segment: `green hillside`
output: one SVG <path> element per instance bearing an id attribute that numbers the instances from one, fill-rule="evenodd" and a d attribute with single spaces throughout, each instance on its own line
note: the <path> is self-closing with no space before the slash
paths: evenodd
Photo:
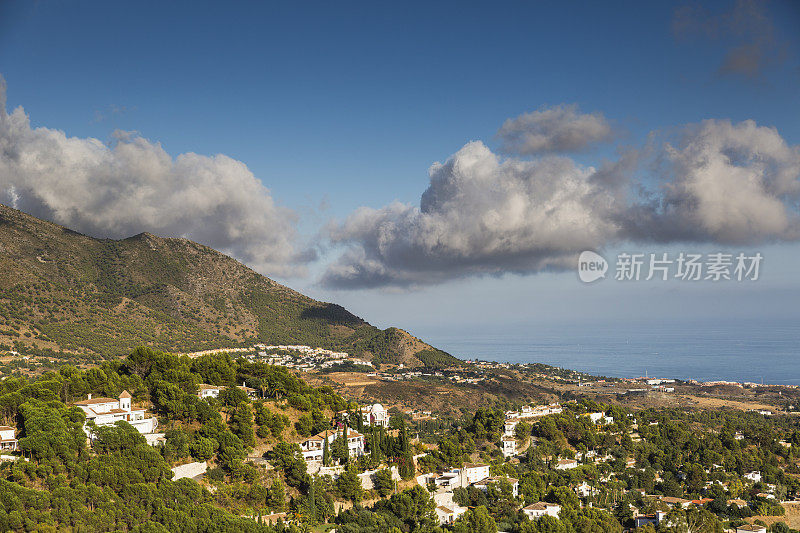
<path id="1" fill-rule="evenodd" d="M 336 304 L 316 301 L 257 273 L 237 261 L 210 248 L 185 239 L 163 238 L 145 233 L 121 240 L 95 239 L 0 205 L 0 343 L 3 348 L 32 353 L 68 352 L 92 359 L 119 357 L 142 345 L 180 353 L 261 342 L 271 344 L 304 344 L 348 351 L 386 363 L 404 363 L 409 366 L 457 364 L 458 360 L 396 328 L 380 330 Z M 422 351 L 424 362 L 414 355 Z"/>

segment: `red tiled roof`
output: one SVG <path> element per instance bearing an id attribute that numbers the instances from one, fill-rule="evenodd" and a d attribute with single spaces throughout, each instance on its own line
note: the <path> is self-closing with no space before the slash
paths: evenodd
<path id="1" fill-rule="evenodd" d="M 76 406 L 84 406 L 100 404 L 107 403 L 118 403 L 118 399 L 116 399 L 101 397 L 102 398 L 97 398 L 84 400 L 76 402 L 75 403 Z"/>

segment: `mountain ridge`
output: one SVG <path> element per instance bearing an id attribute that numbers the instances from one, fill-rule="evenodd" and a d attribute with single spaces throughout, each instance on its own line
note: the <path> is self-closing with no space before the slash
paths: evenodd
<path id="1" fill-rule="evenodd" d="M 260 342 L 270 344 L 302 344 L 345 350 L 380 364 L 437 367 L 459 364 L 459 360 L 398 328 L 381 330 L 337 304 L 317 301 L 258 273 L 238 261 L 214 249 L 185 238 L 167 238 L 144 232 L 122 239 L 97 239 L 0 204 L 0 347 L 37 354 L 64 352 L 99 359 L 122 356 L 139 345 L 177 352 L 240 346 Z"/>

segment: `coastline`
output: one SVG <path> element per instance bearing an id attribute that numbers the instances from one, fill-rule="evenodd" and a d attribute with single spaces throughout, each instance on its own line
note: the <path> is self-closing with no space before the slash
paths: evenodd
<path id="1" fill-rule="evenodd" d="M 800 326 L 787 322 L 766 324 L 728 324 L 718 325 L 676 323 L 670 324 L 632 325 L 614 330 L 602 324 L 577 327 L 564 325 L 527 329 L 524 333 L 455 335 L 426 335 L 432 343 L 460 358 L 513 363 L 539 363 L 600 376 L 612 376 L 622 379 L 648 376 L 679 379 L 683 381 L 799 386 L 800 380 Z"/>

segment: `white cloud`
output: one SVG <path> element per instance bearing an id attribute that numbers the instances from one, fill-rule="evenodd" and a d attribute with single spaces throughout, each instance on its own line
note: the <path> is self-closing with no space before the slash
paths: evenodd
<path id="1" fill-rule="evenodd" d="M 611 139 L 613 135 L 612 127 L 602 114 L 597 112 L 588 114 L 580 113 L 577 104 L 556 106 L 525 114 L 506 120 L 498 132 L 498 137 L 502 140 L 501 151 L 512 154 L 528 155 L 552 152 L 571 152 L 583 150 L 593 144 Z"/>
<path id="2" fill-rule="evenodd" d="M 605 163 L 597 168 L 580 166 L 570 158 L 549 156 L 530 161 L 497 156 L 479 141 L 467 144 L 443 164 L 435 163 L 430 169 L 430 185 L 421 197 L 419 207 L 397 203 L 378 209 L 362 208 L 329 230 L 331 242 L 346 247 L 338 261 L 329 266 L 321 282 L 332 289 L 386 286 L 409 287 L 438 283 L 461 277 L 510 273 L 531 274 L 547 269 L 572 268 L 581 250 L 596 250 L 620 242 L 699 242 L 723 245 L 753 244 L 800 239 L 798 204 L 800 197 L 800 149 L 788 145 L 775 129 L 757 126 L 752 120 L 736 124 L 711 120 L 684 128 L 678 141 L 625 152 L 618 161 Z M 641 167 L 657 169 L 650 178 L 660 184 L 647 195 L 643 184 L 631 178 Z"/>
<path id="3" fill-rule="evenodd" d="M 422 195 L 420 207 L 396 203 L 381 209 L 360 208 L 342 223 L 330 229 L 332 242 L 349 244 L 350 248 L 325 274 L 323 284 L 332 287 L 378 286 L 383 285 L 411 286 L 435 283 L 454 277 L 512 272 L 532 273 L 546 268 L 565 268 L 581 250 L 602 245 L 620 230 L 614 221 L 619 205 L 615 192 L 592 180 L 596 170 L 580 167 L 568 158 L 549 157 L 534 161 L 500 158 L 479 141 L 466 145 L 443 164 L 437 163 L 430 168 L 430 185 Z"/>
<path id="4" fill-rule="evenodd" d="M 46 128 L 32 128 L 23 108 L 18 108 L 9 114 L 6 110 L 5 87 L 0 79 L 0 201 L 42 218 L 48 219 L 93 236 L 119 238 L 146 231 L 160 235 L 186 237 L 231 254 L 262 272 L 277 275 L 302 274 L 301 262 L 310 258 L 296 248 L 295 213 L 275 204 L 269 192 L 244 164 L 224 155 L 205 156 L 187 152 L 173 157 L 157 143 L 127 132 L 115 132 L 115 141 L 109 146 L 97 139 L 69 137 L 62 131 Z"/>
<path id="5" fill-rule="evenodd" d="M 800 238 L 800 223 L 798 219 L 798 201 L 800 197 L 800 149 L 788 145 L 774 128 L 760 127 L 752 120 L 734 124 L 726 120 L 708 120 L 686 127 L 677 143 L 665 144 L 663 155 L 665 164 L 661 176 L 663 185 L 658 202 L 649 209 L 641 209 L 636 212 L 640 219 L 633 221 L 633 235 L 641 237 L 647 234 L 658 240 L 685 240 L 713 242 L 723 244 L 749 244 L 773 241 L 793 241 Z"/>

